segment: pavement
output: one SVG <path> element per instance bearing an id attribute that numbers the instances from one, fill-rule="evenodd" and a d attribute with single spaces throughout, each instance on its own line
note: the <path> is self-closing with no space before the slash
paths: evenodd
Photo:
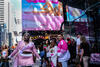
<path id="1" fill-rule="evenodd" d="M 34 67 L 40 67 L 40 61 L 36 61 L 36 63 L 34 63 Z M 9 61 L 9 65 L 11 66 L 8 67 L 13 67 L 13 62 L 11 61 Z M 68 67 L 77 67 L 73 64 L 69 64 L 71 65 L 68 65 Z M 42 66 L 45 67 L 47 66 Z"/>
<path id="2" fill-rule="evenodd" d="M 37 61 L 34 65 L 34 67 L 40 67 L 40 61 Z M 9 61 L 9 67 L 13 67 L 13 61 Z"/>
<path id="3" fill-rule="evenodd" d="M 40 61 L 36 61 L 36 64 L 35 62 L 34 67 L 40 67 Z M 11 66 L 8 67 L 13 67 L 13 62 L 11 61 L 9 61 L 9 65 Z M 74 64 L 69 64 L 68 67 L 76 67 L 76 65 Z M 88 67 L 100 67 L 100 65 L 91 65 Z M 42 66 L 45 67 L 47 66 Z"/>

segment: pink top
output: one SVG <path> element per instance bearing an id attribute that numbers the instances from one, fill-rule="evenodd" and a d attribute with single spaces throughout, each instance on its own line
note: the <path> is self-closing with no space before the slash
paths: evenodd
<path id="1" fill-rule="evenodd" d="M 66 56 L 66 52 L 67 54 L 68 47 L 67 43 L 63 40 L 61 40 L 58 45 L 58 52 L 57 50 L 58 54 L 59 58 L 58 57 L 58 62 L 62 62 L 67 61 Z"/>
<path id="2" fill-rule="evenodd" d="M 61 40 L 58 45 L 58 52 L 57 50 L 58 54 L 60 51 L 62 54 L 66 52 L 68 50 L 68 46 L 66 42 L 63 40 Z"/>
<path id="3" fill-rule="evenodd" d="M 59 58 L 58 57 L 58 62 L 60 62 L 67 61 L 66 56 L 66 52 L 67 54 L 68 47 L 67 43 L 63 40 L 61 40 L 58 45 L 58 52 L 57 50 L 58 54 Z"/>
<path id="4" fill-rule="evenodd" d="M 28 56 L 28 57 L 20 55 L 19 51 L 23 49 L 23 47 L 25 47 L 26 46 L 24 42 L 25 41 L 20 41 L 18 44 L 17 48 L 12 52 L 10 56 L 12 57 L 16 55 L 17 54 L 16 58 L 17 56 L 17 65 L 20 66 L 29 66 L 34 64 L 33 57 L 34 56 Z M 35 46 L 33 42 L 29 42 L 29 44 L 27 44 L 28 47 L 22 51 L 34 52 L 32 53 L 34 54 L 39 58 L 40 57 L 36 51 L 36 50 Z"/>

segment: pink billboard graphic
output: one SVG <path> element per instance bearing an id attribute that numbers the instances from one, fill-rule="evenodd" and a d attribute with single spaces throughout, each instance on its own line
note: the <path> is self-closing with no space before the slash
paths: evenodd
<path id="1" fill-rule="evenodd" d="M 22 24 L 23 30 L 60 30 L 60 27 L 63 21 L 64 21 L 63 16 L 62 5 L 63 4 L 57 1 L 59 0 L 22 0 Z"/>

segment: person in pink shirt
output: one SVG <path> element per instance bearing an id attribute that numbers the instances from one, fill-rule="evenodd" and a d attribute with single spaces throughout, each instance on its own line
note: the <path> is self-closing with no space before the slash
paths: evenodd
<path id="1" fill-rule="evenodd" d="M 58 46 L 58 52 L 57 50 L 58 54 L 58 62 L 61 62 L 62 66 L 63 67 L 68 67 L 67 63 L 68 59 L 67 60 L 66 55 L 68 48 L 68 46 L 66 42 L 63 38 L 63 36 L 64 35 L 60 34 L 58 36 L 59 41 Z"/>
<path id="2" fill-rule="evenodd" d="M 33 67 L 34 66 L 33 55 L 34 55 L 40 59 L 40 57 L 36 51 L 36 49 L 34 43 L 30 41 L 30 37 L 29 33 L 25 33 L 24 35 L 24 39 L 18 43 L 18 45 L 14 51 L 13 51 L 9 57 L 10 58 L 14 57 L 15 59 L 14 67 Z"/>

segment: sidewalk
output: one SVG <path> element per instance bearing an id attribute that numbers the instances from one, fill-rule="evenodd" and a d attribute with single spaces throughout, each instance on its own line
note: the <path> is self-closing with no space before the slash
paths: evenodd
<path id="1" fill-rule="evenodd" d="M 40 63 L 38 62 L 37 61 L 34 65 L 34 67 L 40 67 Z M 13 67 L 13 62 L 11 61 L 9 61 L 9 67 Z"/>

